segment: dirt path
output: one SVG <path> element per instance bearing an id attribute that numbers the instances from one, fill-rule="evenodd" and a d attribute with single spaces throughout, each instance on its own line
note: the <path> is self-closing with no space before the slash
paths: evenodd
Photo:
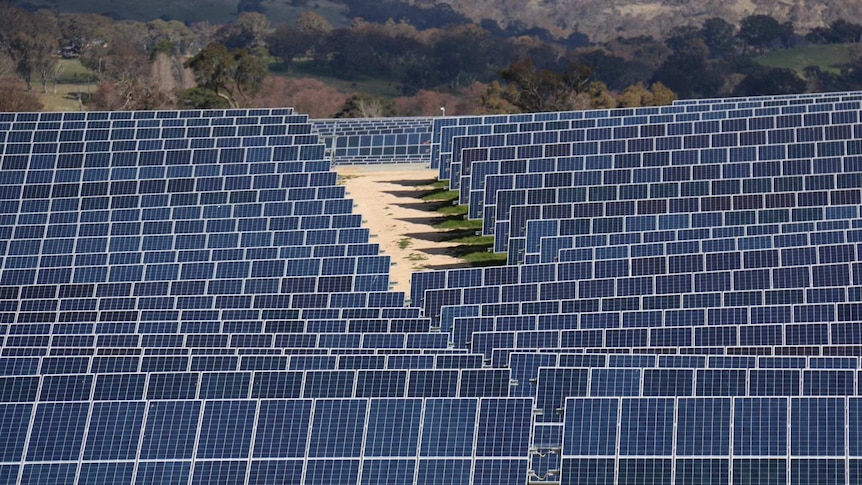
<path id="1" fill-rule="evenodd" d="M 363 226 L 369 228 L 373 237 L 370 242 L 379 244 L 382 253 L 389 255 L 394 264 L 391 268 L 390 281 L 395 291 L 403 291 L 409 298 L 410 280 L 411 274 L 416 271 L 465 265 L 463 261 L 447 254 L 447 249 L 457 244 L 442 242 L 439 232 L 432 227 L 429 222 L 440 215 L 428 211 L 426 204 L 420 199 L 421 193 L 430 190 L 429 184 L 436 181 L 437 171 L 428 169 L 421 165 L 390 165 L 342 166 L 333 168 L 339 175 L 348 193 L 346 197 L 352 199 L 356 205 L 354 212 L 363 215 Z"/>

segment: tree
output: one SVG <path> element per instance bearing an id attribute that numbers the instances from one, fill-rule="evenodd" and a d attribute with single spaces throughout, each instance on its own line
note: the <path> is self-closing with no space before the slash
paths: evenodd
<path id="1" fill-rule="evenodd" d="M 771 69 L 766 69 L 758 73 L 751 74 L 744 79 L 737 87 L 735 91 L 736 95 L 744 96 L 759 95 L 777 95 L 801 93 L 805 91 L 806 85 L 805 81 L 799 78 L 793 70 L 782 68 L 775 68 Z"/>
<path id="2" fill-rule="evenodd" d="M 147 46 L 151 49 L 156 45 L 162 42 L 168 42 L 173 46 L 173 50 L 170 54 L 177 54 L 182 55 L 191 52 L 198 41 L 198 35 L 181 22 L 174 20 L 166 21 L 159 19 L 146 23 L 147 31 Z"/>
<path id="3" fill-rule="evenodd" d="M 221 109 L 230 107 L 229 103 L 223 98 L 217 95 L 213 91 L 203 88 L 198 87 L 185 90 L 180 93 L 177 102 L 177 108 L 198 109 Z"/>
<path id="4" fill-rule="evenodd" d="M 845 76 L 832 73 L 827 71 L 823 71 L 819 66 L 807 66 L 804 70 L 804 77 L 808 84 L 806 91 L 813 92 L 844 91 L 849 91 L 857 89 Z M 848 71 L 845 68 L 845 73 Z"/>
<path id="5" fill-rule="evenodd" d="M 313 34 L 324 35 L 334 30 L 333 27 L 326 18 L 312 11 L 306 11 L 299 16 L 296 22 L 296 28 L 302 32 Z"/>
<path id="6" fill-rule="evenodd" d="M 232 76 L 232 71 L 235 66 L 235 59 L 224 45 L 217 43 L 210 43 L 196 55 L 185 62 L 184 66 L 193 70 L 199 86 L 210 90 L 221 96 L 226 96 L 227 86 Z"/>
<path id="7" fill-rule="evenodd" d="M 736 30 L 734 26 L 721 18 L 713 17 L 704 21 L 700 30 L 700 35 L 708 49 L 712 58 L 719 58 L 729 56 L 736 52 Z"/>
<path id="8" fill-rule="evenodd" d="M 90 109 L 107 111 L 124 110 L 142 110 L 163 109 L 173 105 L 173 101 L 169 95 L 161 90 L 157 84 L 145 79 L 130 79 L 117 82 L 102 82 L 91 97 L 88 105 Z"/>
<path id="9" fill-rule="evenodd" d="M 213 41 L 224 45 L 229 49 L 253 49 L 264 48 L 266 45 L 267 37 L 271 30 L 269 20 L 262 13 L 247 11 L 238 15 L 236 22 L 222 25 L 216 30 L 212 38 Z"/>
<path id="10" fill-rule="evenodd" d="M 237 96 L 242 101 L 248 101 L 256 94 L 268 72 L 263 60 L 244 49 L 236 49 L 229 51 L 223 44 L 211 43 L 196 55 L 184 63 L 185 67 L 192 69 L 199 86 L 209 90 L 226 100 L 233 107 L 238 107 Z"/>
<path id="11" fill-rule="evenodd" d="M 650 90 L 652 94 L 652 106 L 659 106 L 670 105 L 677 99 L 677 95 L 670 88 L 659 82 L 651 84 Z"/>
<path id="12" fill-rule="evenodd" d="M 758 52 L 762 52 L 766 50 L 775 43 L 781 42 L 786 46 L 793 34 L 792 24 L 787 23 L 781 24 L 775 19 L 767 15 L 752 15 L 742 19 L 737 36 L 745 45 L 754 49 Z"/>
<path id="13" fill-rule="evenodd" d="M 391 100 L 373 96 L 364 93 L 351 95 L 345 102 L 341 110 L 334 116 L 337 118 L 375 118 L 396 116 L 395 103 Z"/>
<path id="14" fill-rule="evenodd" d="M 262 47 L 266 45 L 266 38 L 272 29 L 268 18 L 263 14 L 256 12 L 243 12 L 238 15 L 236 23 L 245 32 L 247 32 L 251 40 L 250 48 Z"/>
<path id="15" fill-rule="evenodd" d="M 595 78 L 604 82 L 613 90 L 621 90 L 633 84 L 645 83 L 653 73 L 649 66 L 638 60 L 627 60 L 623 58 L 609 53 L 601 49 L 593 49 L 578 56 L 576 60 L 592 69 Z"/>
<path id="16" fill-rule="evenodd" d="M 526 112 L 561 111 L 571 109 L 574 97 L 585 90 L 589 85 L 589 80 L 592 72 L 588 67 L 575 63 L 570 64 L 564 72 L 560 73 L 545 69 L 537 70 L 529 60 L 520 60 L 512 64 L 501 73 L 501 77 L 514 88 L 516 94 L 508 101 Z"/>
<path id="17" fill-rule="evenodd" d="M 306 113 L 313 118 L 331 118 L 344 107 L 347 96 L 333 87 L 317 79 L 311 78 L 298 78 L 286 80 L 286 85 L 282 89 L 285 94 L 285 99 L 282 105 L 291 106 L 301 113 Z M 276 79 L 283 80 L 283 78 L 271 77 Z"/>
<path id="18" fill-rule="evenodd" d="M 497 44 L 490 36 L 488 32 L 477 25 L 466 25 L 457 27 L 445 33 L 434 45 L 432 49 L 432 54 L 437 60 L 435 67 L 441 78 L 451 82 L 456 86 L 466 86 L 477 80 L 483 80 L 485 74 L 493 71 L 489 69 L 489 65 L 493 60 L 492 48 Z"/>
<path id="19" fill-rule="evenodd" d="M 370 72 L 374 69 L 376 62 L 373 49 L 365 36 L 351 29 L 339 29 L 332 32 L 328 37 L 325 45 L 319 47 L 323 49 L 319 54 L 325 50 L 329 66 L 339 76 L 349 80 L 354 80 L 357 75 Z"/>
<path id="20" fill-rule="evenodd" d="M 476 114 L 496 114 L 515 113 L 522 112 L 520 107 L 510 101 L 518 96 L 516 88 L 511 85 L 501 85 L 498 81 L 494 81 L 487 85 L 483 85 L 477 82 L 472 86 L 479 88 L 474 102 L 477 107 Z"/>
<path id="21" fill-rule="evenodd" d="M 862 42 L 862 25 L 856 24 L 843 19 L 839 19 L 830 24 L 829 27 L 819 27 L 814 29 L 806 35 L 806 39 L 812 42 L 825 44 L 838 43 L 847 43 Z"/>
<path id="22" fill-rule="evenodd" d="M 593 81 L 588 84 L 585 89 L 577 94 L 574 98 L 571 109 L 579 110 L 596 109 L 609 109 L 617 107 L 617 102 L 615 98 L 608 90 L 606 85 L 599 81 Z"/>
<path id="23" fill-rule="evenodd" d="M 312 46 L 312 38 L 307 34 L 287 24 L 282 24 L 277 26 L 274 32 L 268 36 L 267 41 L 270 54 L 281 59 L 285 69 L 289 71 L 293 60 L 306 54 Z"/>
<path id="24" fill-rule="evenodd" d="M 0 4 L 0 45 L 15 64 L 15 71 L 19 78 L 25 85 L 28 91 L 32 90 L 32 78 L 37 75 L 46 93 L 48 83 L 53 81 L 58 61 L 56 55 L 59 49 L 58 40 L 61 36 L 56 19 L 47 11 L 39 11 L 35 13 L 30 13 L 6 4 Z"/>
<path id="25" fill-rule="evenodd" d="M 234 58 L 235 66 L 233 72 L 233 79 L 236 90 L 240 97 L 247 99 L 253 98 L 259 91 L 264 80 L 267 76 L 269 71 L 265 62 L 258 56 L 254 55 L 243 49 L 232 51 Z"/>
<path id="26" fill-rule="evenodd" d="M 689 50 L 691 46 L 696 44 L 705 46 L 701 34 L 700 29 L 690 25 L 679 26 L 672 29 L 665 40 L 665 44 L 674 52 L 683 52 Z"/>
<path id="27" fill-rule="evenodd" d="M 140 49 L 140 45 L 133 39 L 118 37 L 111 41 L 108 45 L 90 46 L 83 51 L 80 60 L 83 65 L 94 72 L 98 78 L 102 80 L 119 81 L 144 77 L 152 54 Z"/>
<path id="28" fill-rule="evenodd" d="M 112 25 L 114 21 L 107 17 L 95 14 L 61 13 L 58 18 L 58 24 L 62 37 L 63 47 L 68 47 L 73 52 L 80 55 L 90 44 L 98 42 L 104 43 L 113 29 Z"/>
<path id="29" fill-rule="evenodd" d="M 13 60 L 9 57 L 7 53 L 0 50 L 0 80 L 5 79 L 14 75 L 15 71 L 15 64 Z"/>
<path id="30" fill-rule="evenodd" d="M 105 80 L 115 82 L 142 78 L 147 76 L 150 60 L 162 49 L 172 54 L 178 48 L 169 36 L 155 36 L 153 23 L 147 24 L 129 21 L 119 22 L 110 22 L 102 32 L 100 38 L 85 44 L 80 53 L 79 59 L 82 64 L 93 72 L 99 81 Z"/>
<path id="31" fill-rule="evenodd" d="M 727 62 L 719 60 L 708 60 L 710 52 L 706 44 L 697 31 L 692 31 L 687 35 L 675 37 L 669 44 L 673 46 L 674 51 L 653 74 L 651 82 L 659 82 L 684 98 L 717 96 L 723 84 L 724 77 L 721 70 Z"/>
<path id="32" fill-rule="evenodd" d="M 654 83 L 648 90 L 643 84 L 639 83 L 627 88 L 617 99 L 619 106 L 626 107 L 658 106 L 671 104 L 676 97 L 672 91 L 661 83 Z"/>
<path id="33" fill-rule="evenodd" d="M 38 97 L 32 93 L 27 91 L 23 84 L 8 80 L 6 81 L 0 81 L 0 112 L 22 112 L 41 111 L 44 107 Z"/>
<path id="34" fill-rule="evenodd" d="M 223 45 L 229 49 L 251 48 L 254 41 L 252 33 L 243 29 L 239 24 L 232 23 L 222 25 L 218 28 L 213 36 L 213 42 Z"/>
<path id="35" fill-rule="evenodd" d="M 309 50 L 314 57 L 315 62 L 319 65 L 323 66 L 326 62 L 326 54 L 321 48 L 326 45 L 333 30 L 333 26 L 322 16 L 313 12 L 307 11 L 301 14 L 296 21 L 295 28 L 300 32 L 306 35 L 310 40 Z"/>
<path id="36" fill-rule="evenodd" d="M 421 90 L 413 96 L 407 97 L 400 97 L 395 100 L 396 106 L 400 115 L 405 116 L 437 116 L 441 114 L 440 107 L 446 107 L 446 115 L 460 115 L 465 114 L 460 101 L 457 97 L 451 94 L 428 90 Z"/>

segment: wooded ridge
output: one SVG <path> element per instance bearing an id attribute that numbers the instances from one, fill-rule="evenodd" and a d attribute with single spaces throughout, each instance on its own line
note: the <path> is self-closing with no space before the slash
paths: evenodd
<path id="1" fill-rule="evenodd" d="M 660 37 L 674 27 L 700 24 L 708 18 L 719 17 L 735 25 L 748 15 L 768 15 L 782 22 L 789 21 L 801 32 L 828 25 L 839 19 L 852 21 L 862 19 L 862 3 L 857 0 L 185 0 L 181 2 L 170 0 L 151 0 L 144 2 L 105 0 L 19 0 L 13 3 L 26 8 L 47 7 L 69 12 L 98 13 L 121 19 L 148 21 L 159 17 L 187 22 L 204 21 L 215 23 L 227 23 L 237 12 L 254 11 L 266 14 L 274 24 L 292 21 L 303 11 L 311 10 L 323 15 L 335 26 L 345 26 L 356 17 L 372 22 L 385 22 L 389 17 L 396 21 L 405 19 L 419 28 L 438 27 L 461 18 L 475 23 L 494 22 L 503 29 L 519 30 L 542 29 L 561 40 L 577 32 L 588 36 L 593 41 L 604 42 L 620 36 L 629 37 L 644 35 Z"/>

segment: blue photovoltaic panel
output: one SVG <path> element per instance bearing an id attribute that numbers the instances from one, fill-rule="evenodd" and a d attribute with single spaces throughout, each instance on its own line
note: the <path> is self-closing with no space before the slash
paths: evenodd
<path id="1" fill-rule="evenodd" d="M 365 426 L 367 401 L 361 400 L 317 400 L 315 406 L 311 434 L 309 440 L 308 456 L 318 458 L 337 458 L 360 457 Z"/>
<path id="2" fill-rule="evenodd" d="M 256 460 L 251 463 L 249 475 L 249 484 L 262 484 L 277 483 L 281 481 L 293 483 L 298 483 L 302 482 L 303 461 L 299 460 Z"/>
<path id="3" fill-rule="evenodd" d="M 37 406 L 33 419 L 26 459 L 30 461 L 62 461 L 77 460 L 83 445 L 83 440 L 89 407 L 88 403 L 45 403 Z"/>
<path id="4" fill-rule="evenodd" d="M 566 403 L 565 424 L 566 435 L 564 435 L 562 445 L 564 454 L 572 456 L 610 456 L 616 454 L 617 423 L 619 414 L 619 399 L 597 399 L 583 400 L 571 399 Z"/>
<path id="5" fill-rule="evenodd" d="M 485 485 L 503 484 L 512 485 L 523 483 L 524 481 L 527 464 L 527 460 L 487 459 L 478 459 L 476 462 L 473 483 Z"/>
<path id="6" fill-rule="evenodd" d="M 0 406 L 0 418 L 3 426 L 5 438 L 0 444 L 0 458 L 4 462 L 20 462 L 22 458 L 33 406 L 29 404 L 4 404 Z"/>
<path id="7" fill-rule="evenodd" d="M 428 399 L 426 403 L 422 431 L 422 440 L 420 448 L 420 457 L 459 457 L 472 456 L 476 418 L 477 404 L 476 399 Z"/>
<path id="8" fill-rule="evenodd" d="M 531 423 L 532 401 L 528 399 L 519 400 L 487 399 L 481 399 L 480 404 L 476 450 L 477 456 L 498 457 L 521 457 L 526 455 Z"/>
<path id="9" fill-rule="evenodd" d="M 319 119 L 311 121 L 313 128 L 320 134 L 322 142 L 326 145 L 327 153 L 334 165 L 394 163 L 431 163 L 431 145 L 433 118 L 412 118 L 341 119 Z"/>
<path id="10" fill-rule="evenodd" d="M 363 468 L 360 483 L 364 485 L 369 485 L 381 483 L 401 484 L 406 485 L 414 483 L 414 477 L 416 464 L 416 460 L 367 460 L 363 462 Z"/>
<path id="11" fill-rule="evenodd" d="M 255 437 L 255 444 L 253 454 L 254 458 L 301 458 L 305 455 L 312 404 L 311 400 L 275 400 L 271 401 L 261 401 Z"/>
<path id="12" fill-rule="evenodd" d="M 193 458 L 194 444 L 202 404 L 198 401 L 164 401 L 150 404 L 147 416 L 147 421 L 143 436 L 140 454 L 142 458 L 153 459 L 188 459 Z"/>
<path id="13" fill-rule="evenodd" d="M 624 400 L 620 411 L 621 422 L 626 424 L 620 427 L 620 454 L 632 456 L 665 456 L 671 454 L 673 441 L 674 425 L 674 399 L 662 399 Z"/>
<path id="14" fill-rule="evenodd" d="M 679 107 L 638 108 L 630 110 L 610 110 L 574 113 L 550 113 L 546 120 L 558 119 L 564 121 L 547 121 L 535 123 L 516 123 L 514 119 L 498 121 L 494 124 L 471 126 L 466 129 L 443 128 L 443 141 L 439 163 L 441 179 L 448 179 L 451 175 L 454 184 L 461 170 L 461 149 L 467 146 L 480 146 L 480 140 L 470 140 L 463 135 L 487 135 L 488 146 L 499 145 L 501 141 L 524 145 L 531 141 L 530 131 L 545 129 L 561 131 L 567 128 L 593 128 L 576 140 L 605 140 L 604 144 L 613 144 L 612 140 L 619 138 L 632 138 L 630 126 L 646 123 L 703 120 L 718 120 L 756 115 L 805 112 L 809 107 L 814 111 L 824 112 L 818 104 L 841 102 L 838 98 L 812 99 L 806 105 L 764 107 L 764 104 L 753 104 L 740 109 L 735 104 L 717 103 L 700 112 L 687 112 Z M 854 101 L 859 99 L 858 95 L 850 95 L 842 98 L 850 102 L 839 104 L 844 108 L 852 106 Z M 494 132 L 519 131 L 513 136 L 489 135 Z M 663 136 L 665 132 L 650 131 L 642 136 Z M 721 129 L 733 129 L 730 125 L 718 125 L 719 121 L 712 122 Z M 545 143 L 554 142 L 544 135 L 539 141 Z M 583 114 L 594 115 L 583 120 Z M 671 115 L 659 115 L 660 110 Z M 826 110 L 832 109 L 830 104 Z M 604 125 L 609 128 L 599 128 Z"/>
<path id="15" fill-rule="evenodd" d="M 196 456 L 200 458 L 214 458 L 227 459 L 247 458 L 253 433 L 255 414 L 257 410 L 254 402 L 236 401 L 208 401 L 206 405 L 200 427 Z"/>
<path id="16" fill-rule="evenodd" d="M 187 461 L 165 461 L 163 462 L 141 462 L 138 467 L 135 484 L 148 485 L 162 484 L 177 485 L 188 483 L 191 469 L 191 462 Z"/>
<path id="17" fill-rule="evenodd" d="M 355 483 L 359 477 L 359 468 L 360 464 L 359 460 L 325 459 L 316 459 L 307 461 L 305 475 L 305 483 L 319 485 L 339 483 Z"/>
<path id="18" fill-rule="evenodd" d="M 234 485 L 239 485 L 245 482 L 246 471 L 248 464 L 244 461 L 200 461 L 195 464 L 192 479 L 192 483 L 201 485 L 216 482 Z"/>
<path id="19" fill-rule="evenodd" d="M 83 455 L 85 460 L 126 460 L 135 458 L 141 433 L 145 407 L 143 402 L 98 402 L 93 404 L 89 425 L 89 429 Z"/>
<path id="20" fill-rule="evenodd" d="M 677 454 L 681 456 L 727 456 L 730 451 L 730 434 L 731 404 L 729 399 L 704 399 L 700 400 L 687 400 L 678 407 L 677 442 Z"/>
<path id="21" fill-rule="evenodd" d="M 0 394 L 0 483 L 262 483 L 771 483 L 858 483 L 862 470 L 859 445 L 862 289 L 859 276 L 860 194 L 859 92 L 708 100 L 661 107 L 490 116 L 311 121 L 289 109 L 79 113 L 0 113 Z M 437 167 L 510 258 L 508 266 L 419 272 L 412 277 L 409 308 L 402 293 L 388 291 L 390 259 L 380 254 L 329 164 L 411 162 Z"/>
<path id="22" fill-rule="evenodd" d="M 63 464 L 30 464 L 24 466 L 21 475 L 21 483 L 47 484 L 74 484 L 76 475 L 77 464 L 61 463 Z"/>
<path id="23" fill-rule="evenodd" d="M 417 485 L 430 485 L 440 483 L 465 483 L 470 481 L 472 462 L 468 459 L 423 459 L 419 461 L 419 466 L 417 476 Z"/>
<path id="24" fill-rule="evenodd" d="M 133 462 L 126 462 L 122 463 L 82 463 L 78 484 L 96 485 L 104 483 L 132 483 L 132 479 L 135 467 Z"/>
<path id="25" fill-rule="evenodd" d="M 422 405 L 422 400 L 415 399 L 407 400 L 377 400 L 373 401 L 370 409 L 367 436 L 365 446 L 365 455 L 372 457 L 413 457 L 417 456 Z"/>

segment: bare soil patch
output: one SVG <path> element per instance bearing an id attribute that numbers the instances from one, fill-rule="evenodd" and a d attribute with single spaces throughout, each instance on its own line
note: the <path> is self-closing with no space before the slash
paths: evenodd
<path id="1" fill-rule="evenodd" d="M 356 206 L 354 212 L 363 215 L 364 226 L 369 228 L 373 237 L 370 242 L 379 244 L 382 253 L 390 256 L 393 264 L 390 273 L 390 280 L 393 290 L 402 291 L 409 295 L 411 274 L 417 271 L 468 266 L 463 260 L 449 254 L 457 243 L 443 241 L 445 233 L 430 226 L 440 215 L 433 212 L 441 203 L 421 201 L 421 196 L 433 189 L 431 185 L 437 180 L 437 171 L 429 169 L 422 165 L 388 165 L 340 166 L 332 168 L 339 174 L 340 182 L 347 188 L 347 197 L 353 200 Z"/>

